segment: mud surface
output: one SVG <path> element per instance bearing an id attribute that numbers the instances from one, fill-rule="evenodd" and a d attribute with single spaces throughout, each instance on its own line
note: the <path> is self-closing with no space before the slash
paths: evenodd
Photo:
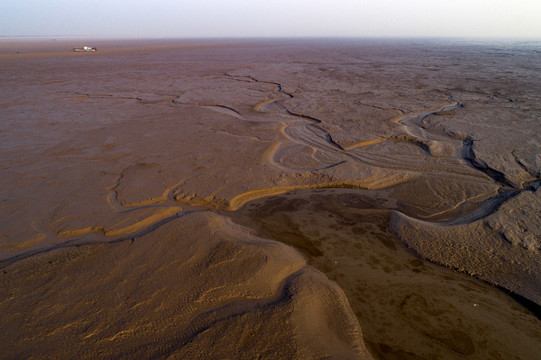
<path id="1" fill-rule="evenodd" d="M 0 284 L 4 357 L 85 358 L 106 357 L 177 358 L 365 358 L 392 359 L 471 358 L 534 359 L 540 352 L 541 326 L 538 318 L 505 293 L 511 291 L 527 300 L 534 312 L 541 303 L 540 153 L 541 67 L 539 43 L 492 43 L 371 40 L 209 41 L 131 41 L 95 40 L 96 53 L 75 53 L 68 50 L 83 45 L 73 39 L 45 40 L 1 39 L 0 44 L 0 169 Z"/>

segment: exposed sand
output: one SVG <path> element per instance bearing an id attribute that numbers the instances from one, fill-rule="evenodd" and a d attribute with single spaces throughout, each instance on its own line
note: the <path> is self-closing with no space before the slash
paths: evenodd
<path id="1" fill-rule="evenodd" d="M 491 44 L 370 41 L 260 41 L 201 42 L 96 40 L 91 43 L 63 39 L 58 41 L 1 39 L 0 44 L 0 164 L 2 171 L 0 182 L 0 297 L 2 358 L 163 358 L 218 358 L 535 359 L 541 351 L 541 292 L 540 151 L 541 65 L 539 44 Z M 97 53 L 72 53 L 69 49 L 84 45 L 97 46 Z M 518 293 L 530 312 L 504 292 Z"/>

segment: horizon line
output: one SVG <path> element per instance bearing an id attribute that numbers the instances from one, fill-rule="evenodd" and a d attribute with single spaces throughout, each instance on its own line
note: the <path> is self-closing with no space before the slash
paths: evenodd
<path id="1" fill-rule="evenodd" d="M 168 36 L 146 35 L 0 35 L 0 39 L 45 39 L 80 38 L 113 39 L 140 40 L 283 40 L 338 39 L 366 39 L 405 40 L 409 39 L 426 40 L 481 40 L 520 41 L 541 41 L 541 37 L 531 36 L 438 36 L 416 35 L 409 36 L 389 35 L 382 36 L 374 35 L 321 35 L 299 36 L 199 36 Z"/>

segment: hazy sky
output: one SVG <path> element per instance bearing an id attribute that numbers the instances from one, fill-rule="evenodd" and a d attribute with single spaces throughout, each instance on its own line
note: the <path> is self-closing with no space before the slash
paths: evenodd
<path id="1" fill-rule="evenodd" d="M 525 37 L 541 39 L 541 0 L 190 0 L 0 0 L 0 36 L 65 35 L 90 35 L 168 37 L 222 37 L 319 36 L 361 36 L 490 37 Z"/>

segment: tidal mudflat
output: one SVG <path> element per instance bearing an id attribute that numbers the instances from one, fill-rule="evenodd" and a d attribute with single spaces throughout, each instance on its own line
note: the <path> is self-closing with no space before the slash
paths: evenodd
<path id="1" fill-rule="evenodd" d="M 461 41 L 327 40 L 143 41 L 97 40 L 85 45 L 73 39 L 1 39 L 0 44 L 0 266 L 1 358 L 195 358 L 536 359 L 541 352 L 541 218 L 541 131 L 541 44 L 533 42 L 481 43 Z M 97 46 L 97 53 L 77 53 L 68 50 L 84 45 Z"/>

